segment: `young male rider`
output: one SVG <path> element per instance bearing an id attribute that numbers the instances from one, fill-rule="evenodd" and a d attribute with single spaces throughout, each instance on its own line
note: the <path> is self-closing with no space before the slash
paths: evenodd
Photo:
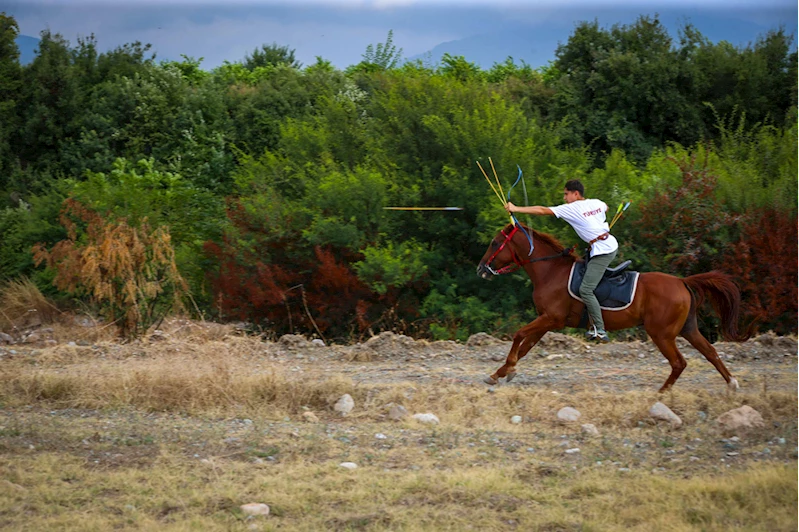
<path id="1" fill-rule="evenodd" d="M 618 249 L 618 242 L 609 232 L 609 228 L 606 218 L 607 205 L 599 199 L 584 199 L 584 185 L 578 180 L 570 180 L 565 184 L 564 197 L 565 204 L 551 207 L 536 206 L 520 207 L 508 202 L 505 209 L 510 213 L 518 213 L 536 215 L 553 215 L 569 223 L 581 239 L 589 244 L 590 254 L 586 269 L 579 291 L 594 327 L 586 334 L 589 339 L 607 343 L 609 339 L 605 330 L 600 306 L 594 292 L 606 269 L 616 256 Z"/>

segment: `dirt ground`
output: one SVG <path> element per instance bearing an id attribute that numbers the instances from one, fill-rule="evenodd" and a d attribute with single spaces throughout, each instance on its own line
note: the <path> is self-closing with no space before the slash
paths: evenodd
<path id="1" fill-rule="evenodd" d="M 316 346 L 299 336 L 287 335 L 279 340 L 273 352 L 275 357 L 290 366 L 293 371 L 317 373 L 342 373 L 361 383 L 422 382 L 439 382 L 488 387 L 481 380 L 503 364 L 511 344 L 483 333 L 474 335 L 464 344 L 449 341 L 429 342 L 387 332 L 355 346 Z M 566 393 L 579 386 L 592 385 L 603 391 L 621 393 L 633 390 L 658 390 L 670 373 L 669 363 L 651 342 L 613 342 L 603 345 L 589 344 L 571 336 L 550 331 L 517 366 L 518 374 L 511 383 L 498 386 L 541 387 Z M 769 390 L 797 391 L 797 340 L 793 337 L 779 337 L 768 332 L 744 343 L 716 343 L 715 347 L 725 364 L 741 385 L 740 393 L 761 393 L 764 387 Z M 678 346 L 689 364 L 675 385 L 680 388 L 724 389 L 725 381 L 711 364 L 685 341 L 678 338 Z"/>
<path id="2" fill-rule="evenodd" d="M 429 342 L 387 332 L 355 345 L 328 345 L 290 334 L 273 341 L 243 334 L 230 326 L 174 321 L 145 340 L 123 344 L 98 338 L 88 342 L 58 330 L 34 343 L 0 346 L 0 490 L 11 488 L 9 497 L 0 497 L 0 528 L 27 530 L 59 529 L 356 530 L 796 530 L 795 468 L 797 457 L 797 339 L 764 334 L 743 343 L 715 343 L 716 349 L 742 388 L 732 395 L 713 366 L 685 342 L 677 341 L 688 365 L 671 393 L 657 394 L 671 368 L 652 343 L 640 341 L 591 345 L 568 335 L 550 332 L 518 365 L 516 379 L 490 387 L 481 381 L 503 364 L 511 343 L 481 333 L 464 342 Z M 712 421 L 725 411 L 745 404 L 762 411 L 765 425 L 736 437 L 721 432 Z M 685 423 L 678 431 L 651 420 L 647 410 L 657 400 L 677 410 Z M 441 425 L 390 419 L 388 405 L 403 402 L 409 413 L 435 412 Z M 240 503 L 268 502 L 274 514 L 257 522 L 240 514 Z M 565 405 L 583 412 L 580 422 L 566 426 L 554 416 Z M 345 392 L 355 397 L 355 410 L 344 418 L 332 406 Z M 594 423 L 602 436 L 592 437 L 581 431 L 581 423 Z M 341 469 L 342 461 L 358 464 L 357 472 Z M 405 511 L 411 496 L 414 512 Z"/>

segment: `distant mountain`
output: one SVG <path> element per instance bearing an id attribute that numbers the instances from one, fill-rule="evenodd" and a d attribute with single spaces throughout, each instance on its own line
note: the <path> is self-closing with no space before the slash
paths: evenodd
<path id="1" fill-rule="evenodd" d="M 431 67 L 437 65 L 445 53 L 455 56 L 461 56 L 484 69 L 488 69 L 495 63 L 503 63 L 510 55 L 518 65 L 523 61 L 534 68 L 540 67 L 555 59 L 555 52 L 559 45 L 567 43 L 578 22 L 598 20 L 602 28 L 609 28 L 616 23 L 623 25 L 634 23 L 641 14 L 627 13 L 625 17 L 617 12 L 609 16 L 602 16 L 578 18 L 573 21 L 557 20 L 531 21 L 509 24 L 494 31 L 439 44 L 430 51 L 407 58 L 411 60 L 420 60 Z M 660 14 L 659 19 L 677 44 L 679 36 L 678 31 L 688 21 L 712 42 L 728 41 L 735 46 L 742 47 L 754 42 L 769 30 L 778 29 L 780 24 L 769 25 L 761 24 L 735 16 L 734 10 L 732 15 L 708 12 L 688 13 L 684 12 Z M 779 20 L 786 32 L 794 36 L 794 48 L 796 50 L 797 20 L 795 16 Z"/>
<path id="2" fill-rule="evenodd" d="M 33 61 L 36 55 L 40 39 L 24 35 L 19 35 L 15 40 L 15 41 L 20 52 L 20 64 L 25 65 Z"/>

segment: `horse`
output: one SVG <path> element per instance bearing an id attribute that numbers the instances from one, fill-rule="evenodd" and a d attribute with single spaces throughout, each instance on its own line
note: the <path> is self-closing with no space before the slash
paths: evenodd
<path id="1" fill-rule="evenodd" d="M 740 332 L 738 326 L 741 298 L 739 289 L 730 276 L 716 270 L 681 278 L 661 272 L 640 273 L 632 302 L 621 311 L 602 310 L 606 330 L 623 330 L 641 325 L 671 366 L 671 373 L 658 392 L 662 393 L 672 387 L 687 365 L 676 344 L 676 336 L 682 336 L 716 368 L 732 391 L 739 389 L 739 384 L 726 367 L 713 346 L 700 332 L 697 323 L 697 312 L 705 300 L 709 300 L 721 319 L 720 334 L 723 339 L 739 342 L 745 341 L 751 336 L 754 323 L 746 331 Z M 579 326 L 585 304 L 571 296 L 567 290 L 572 266 L 584 260 L 574 255 L 574 248 L 567 249 L 552 236 L 517 223 L 508 225 L 495 236 L 477 267 L 477 275 L 484 279 L 523 268 L 533 283 L 533 301 L 538 314 L 537 318 L 517 331 L 505 362 L 496 372 L 483 380 L 493 386 L 503 377 L 509 383 L 516 374 L 516 364 L 549 331 Z"/>

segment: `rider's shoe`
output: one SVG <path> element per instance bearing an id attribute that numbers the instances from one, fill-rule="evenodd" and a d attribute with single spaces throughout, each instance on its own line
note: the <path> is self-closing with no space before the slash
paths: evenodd
<path id="1" fill-rule="evenodd" d="M 606 332 L 607 331 L 601 330 L 597 330 L 597 332 L 593 339 L 595 342 L 600 343 L 607 343 L 610 341 L 609 337 Z"/>
<path id="2" fill-rule="evenodd" d="M 586 340 L 601 343 L 608 343 L 610 340 L 606 332 L 606 331 L 593 327 L 585 333 Z"/>

